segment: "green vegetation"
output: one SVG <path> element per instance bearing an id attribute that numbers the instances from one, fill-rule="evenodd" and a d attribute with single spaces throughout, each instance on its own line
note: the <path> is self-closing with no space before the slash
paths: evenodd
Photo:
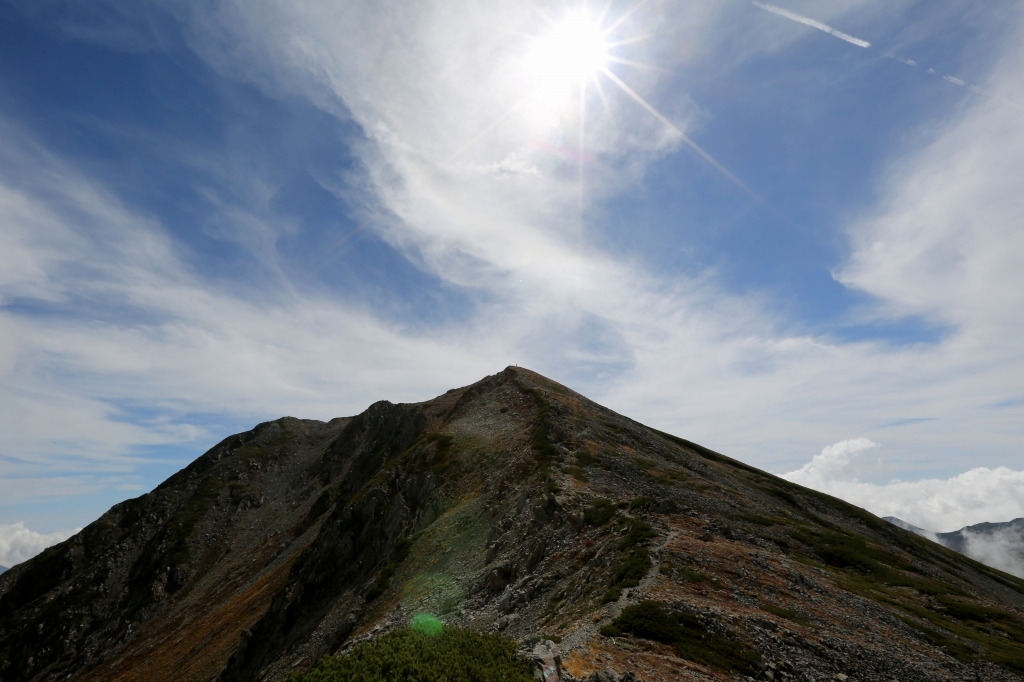
<path id="1" fill-rule="evenodd" d="M 1016 673 L 1024 673 L 1024 621 L 1014 614 L 1001 610 L 942 597 L 937 598 L 944 612 L 925 608 L 899 594 L 893 595 L 881 595 L 878 600 L 897 607 L 919 619 L 900 618 L 908 625 L 924 635 L 928 641 L 945 649 L 952 656 L 963 662 L 987 660 Z M 924 621 L 935 628 L 925 626 L 920 621 Z"/>
<path id="2" fill-rule="evenodd" d="M 618 549 L 623 550 L 632 548 L 645 543 L 656 536 L 656 534 L 650 525 L 639 519 L 635 519 L 630 522 L 629 530 L 626 535 L 618 544 Z"/>
<path id="3" fill-rule="evenodd" d="M 639 549 L 627 557 L 625 561 L 615 569 L 613 586 L 602 596 L 601 602 L 606 603 L 617 601 L 620 597 L 623 589 L 638 586 L 640 581 L 645 575 L 649 567 L 648 554 L 646 548 L 637 548 Z"/>
<path id="4" fill-rule="evenodd" d="M 680 657 L 730 672 L 754 676 L 758 673 L 756 667 L 761 654 L 739 642 L 709 632 L 694 615 L 666 611 L 661 603 L 653 601 L 644 601 L 638 604 L 626 607 L 612 623 L 601 628 L 601 634 L 608 636 L 617 636 L 627 633 L 641 638 L 672 645 Z"/>
<path id="5" fill-rule="evenodd" d="M 797 509 L 802 509 L 803 506 L 792 493 L 787 490 L 772 486 L 757 486 L 764 492 L 785 502 L 790 506 Z"/>
<path id="6" fill-rule="evenodd" d="M 602 597 L 602 603 L 607 603 L 618 600 L 621 595 L 623 589 L 638 586 L 650 566 L 647 545 L 648 541 L 657 535 L 645 521 L 634 519 L 630 522 L 629 531 L 618 544 L 617 549 L 621 552 L 630 552 L 616 568 L 614 572 L 612 585 Z"/>
<path id="7" fill-rule="evenodd" d="M 423 439 L 423 444 L 434 444 L 436 453 L 432 459 L 431 466 L 432 473 L 439 479 L 444 477 L 458 467 L 458 457 L 450 451 L 454 441 L 454 437 L 450 434 L 435 432 L 426 435 Z"/>
<path id="8" fill-rule="evenodd" d="M 965 645 L 961 642 L 922 625 L 908 618 L 902 617 L 900 619 L 909 626 L 923 635 L 928 642 L 941 648 L 945 649 L 948 654 L 959 660 L 966 662 L 971 661 L 976 653 L 974 649 Z"/>
<path id="9" fill-rule="evenodd" d="M 563 468 L 562 471 L 569 474 L 574 478 L 582 482 L 587 482 L 588 480 L 582 467 L 578 466 L 569 466 Z"/>
<path id="10" fill-rule="evenodd" d="M 451 433 L 431 432 L 420 437 L 397 458 L 396 463 L 404 472 L 417 471 L 427 468 L 439 479 L 457 475 L 461 465 L 457 450 L 453 448 L 455 438 Z M 370 490 L 384 484 L 387 479 L 387 471 L 382 468 L 363 486 L 352 500 L 357 500 Z M 383 452 L 388 451 L 389 441 L 377 449 Z"/>
<path id="11" fill-rule="evenodd" d="M 790 532 L 791 537 L 810 547 L 827 565 L 844 570 L 848 575 L 842 587 L 861 595 L 878 584 L 894 587 L 910 587 L 926 595 L 949 594 L 967 595 L 964 591 L 947 582 L 941 583 L 919 576 L 917 568 L 909 562 L 884 549 L 869 545 L 864 537 L 830 531 L 804 531 Z"/>
<path id="12" fill-rule="evenodd" d="M 649 496 L 642 496 L 634 499 L 629 505 L 629 510 L 633 510 L 639 507 L 642 507 L 654 501 L 654 498 Z"/>
<path id="13" fill-rule="evenodd" d="M 972 621 L 982 623 L 997 621 L 1013 622 L 1016 618 L 1013 614 L 997 609 L 953 599 L 941 595 L 937 600 L 949 615 L 961 621 Z"/>
<path id="14" fill-rule="evenodd" d="M 741 513 L 730 514 L 730 518 L 737 521 L 744 521 L 748 523 L 764 526 L 786 525 L 787 522 L 783 519 L 755 514 Z"/>
<path id="15" fill-rule="evenodd" d="M 234 459 L 253 459 L 264 464 L 271 463 L 280 457 L 283 447 L 288 445 L 297 438 L 298 434 L 290 429 L 288 423 L 288 418 L 280 418 L 272 422 L 281 428 L 275 433 L 269 433 L 265 430 L 261 430 L 257 439 L 260 444 L 251 441 L 243 445 L 232 454 Z"/>
<path id="16" fill-rule="evenodd" d="M 615 585 L 605 592 L 601 599 L 601 603 L 604 604 L 610 603 L 616 601 L 621 597 L 622 591 L 625 586 L 619 585 Z"/>
<path id="17" fill-rule="evenodd" d="M 366 602 L 370 602 L 376 599 L 387 591 L 390 586 L 391 580 L 399 564 L 403 562 L 408 556 L 415 541 L 422 535 L 422 532 L 400 539 L 395 547 L 395 557 L 393 562 L 382 568 L 374 585 L 367 593 L 365 597 Z"/>
<path id="18" fill-rule="evenodd" d="M 683 567 L 678 570 L 678 577 L 686 582 L 697 583 L 711 583 L 717 587 L 719 583 L 718 579 L 713 579 L 705 573 L 693 570 L 687 567 Z"/>
<path id="19" fill-rule="evenodd" d="M 871 544 L 864 537 L 834 530 L 818 530 L 804 523 L 791 523 L 790 537 L 811 548 L 815 555 L 839 572 L 838 583 L 843 589 L 895 608 L 914 618 L 900 617 L 903 621 L 923 635 L 930 642 L 944 649 L 952 656 L 964 662 L 987 660 L 1016 673 L 1024 673 L 1024 621 L 1014 613 L 976 603 L 969 593 L 949 580 L 939 581 L 921 575 L 913 564 L 885 549 Z M 835 526 L 811 514 L 811 519 L 821 526 Z M 808 558 L 795 554 L 795 560 L 814 565 Z"/>
<path id="20" fill-rule="evenodd" d="M 349 654 L 325 657 L 312 672 L 304 674 L 293 674 L 289 682 L 476 682 L 482 680 L 501 682 L 532 682 L 531 662 L 517 656 L 515 642 L 498 635 L 485 634 L 449 627 L 433 634 L 413 629 L 400 629 L 384 635 L 374 641 L 358 645 Z"/>
<path id="21" fill-rule="evenodd" d="M 789 620 L 807 626 L 811 624 L 806 616 L 800 612 L 795 610 L 768 604 L 761 607 L 764 611 Z"/>
<path id="22" fill-rule="evenodd" d="M 611 431 L 618 434 L 623 435 L 628 435 L 628 431 L 623 427 L 618 425 L 611 421 L 602 419 L 601 424 Z"/>
<path id="23" fill-rule="evenodd" d="M 616 507 L 610 500 L 603 498 L 593 499 L 584 512 L 584 521 L 590 525 L 597 526 L 603 526 L 616 514 Z"/>
<path id="24" fill-rule="evenodd" d="M 191 497 L 168 522 L 167 527 L 172 539 L 172 545 L 169 555 L 170 563 L 177 565 L 183 565 L 190 562 L 190 555 L 187 541 L 193 534 L 201 519 L 210 506 L 216 502 L 224 488 L 223 482 L 211 474 L 201 482 Z"/>
<path id="25" fill-rule="evenodd" d="M 902 532 L 864 510 L 831 497 L 759 475 L 754 485 L 800 512 L 803 518 L 786 519 L 772 514 L 732 514 L 734 520 L 785 531 L 789 538 L 763 533 L 757 535 L 775 543 L 798 562 L 820 568 L 819 560 L 836 571 L 839 586 L 861 596 L 897 609 L 902 620 L 929 641 L 963 662 L 987 660 L 1018 674 L 1024 672 L 1024 621 L 1015 613 L 979 604 L 958 583 L 963 577 L 963 569 L 968 567 L 1011 589 L 1024 593 L 1024 583 L 910 534 Z M 810 511 L 811 508 L 849 519 L 882 535 L 912 557 L 937 566 L 946 572 L 948 579 L 923 575 L 914 563 L 895 552 Z M 764 611 L 807 625 L 807 617 L 796 611 L 773 606 L 764 606 Z M 694 582 L 705 582 L 707 577 L 688 569 L 680 569 L 680 578 Z"/>
<path id="26" fill-rule="evenodd" d="M 417 541 L 422 534 L 422 530 L 419 533 L 400 539 L 395 548 L 395 563 L 402 563 L 408 556 L 414 543 Z"/>
<path id="27" fill-rule="evenodd" d="M 689 482 L 690 478 L 686 475 L 679 472 L 662 472 L 654 478 L 655 480 L 662 485 L 671 486 L 675 486 Z"/>
<path id="28" fill-rule="evenodd" d="M 340 492 L 337 485 L 328 488 L 321 493 L 305 516 L 295 528 L 295 537 L 300 536 L 316 523 L 331 507 L 340 496 Z M 240 484 L 232 484 L 231 487 L 232 500 L 235 498 L 235 487 Z"/>
<path id="29" fill-rule="evenodd" d="M 888 532 L 892 528 L 890 524 L 867 511 L 832 496 L 810 489 L 793 486 L 792 490 L 797 490 L 807 497 L 815 500 L 845 517 L 858 519 L 867 527 L 875 531 Z"/>
<path id="30" fill-rule="evenodd" d="M 433 443 L 436 445 L 438 452 L 443 452 L 450 448 L 454 441 L 454 436 L 450 434 L 438 432 L 428 433 L 424 438 L 424 441 L 428 443 Z"/>
<path id="31" fill-rule="evenodd" d="M 385 566 L 380 572 L 376 583 L 370 589 L 365 596 L 365 600 L 369 602 L 373 601 L 386 592 L 390 585 L 391 580 L 397 567 L 396 563 L 392 563 Z"/>
<path id="32" fill-rule="evenodd" d="M 524 393 L 532 397 L 536 404 L 538 413 L 531 432 L 531 447 L 535 452 L 542 467 L 545 471 L 557 454 L 553 444 L 551 436 L 553 429 L 550 404 L 544 397 L 540 391 L 536 389 L 517 382 L 518 388 Z"/>

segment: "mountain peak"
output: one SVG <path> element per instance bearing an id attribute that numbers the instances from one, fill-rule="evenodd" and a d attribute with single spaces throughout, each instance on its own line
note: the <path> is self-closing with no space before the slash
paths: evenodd
<path id="1" fill-rule="evenodd" d="M 502 634 L 526 645 L 543 638 L 558 643 L 562 678 L 581 680 L 608 669 L 652 680 L 744 677 L 833 679 L 839 673 L 854 679 L 1013 679 L 1024 670 L 1024 581 L 970 560 L 832 497 L 800 487 L 688 441 L 638 424 L 528 369 L 513 367 L 415 405 L 377 402 L 359 415 L 324 422 L 285 417 L 228 438 L 146 495 L 118 504 L 81 533 L 0 576 L 0 679 L 279 680 L 431 613 L 447 626 Z"/>

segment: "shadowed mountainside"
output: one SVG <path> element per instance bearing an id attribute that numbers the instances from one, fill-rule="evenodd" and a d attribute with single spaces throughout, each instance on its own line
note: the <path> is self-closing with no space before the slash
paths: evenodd
<path id="1" fill-rule="evenodd" d="M 941 544 L 957 551 L 964 552 L 968 545 L 970 536 L 988 538 L 1005 537 L 1009 540 L 1015 541 L 1019 551 L 1024 544 L 1024 518 L 1019 518 L 1008 522 L 987 522 L 967 526 L 957 531 L 935 534 Z"/>
<path id="2" fill-rule="evenodd" d="M 605 669 L 634 672 L 642 680 L 780 679 L 923 680 L 1019 680 L 1024 671 L 1024 581 L 983 565 L 829 496 L 795 485 L 682 439 L 642 426 L 526 369 L 511 369 L 417 405 L 377 402 L 358 416 L 326 422 L 283 418 L 227 439 L 148 494 L 117 505 L 80 533 L 0 576 L 0 680 L 278 680 L 313 667 L 320 658 L 404 625 L 415 613 L 436 613 L 448 624 L 528 641 L 541 635 L 560 642 L 564 677 L 580 679 Z"/>
<path id="3" fill-rule="evenodd" d="M 1010 573 L 1024 579 L 1024 518 L 1015 519 L 1008 522 L 988 522 L 971 525 L 952 532 L 938 533 L 917 527 L 895 517 L 883 517 L 888 521 L 904 529 L 937 542 L 942 545 L 988 565 Z"/>

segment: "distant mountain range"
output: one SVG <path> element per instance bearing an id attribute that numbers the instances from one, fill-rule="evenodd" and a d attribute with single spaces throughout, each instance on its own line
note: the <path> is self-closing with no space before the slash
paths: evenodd
<path id="1" fill-rule="evenodd" d="M 1024 577 L 1024 517 L 1001 523 L 982 523 L 968 526 L 952 532 L 940 533 L 920 528 L 898 518 L 889 516 L 884 518 L 892 524 L 932 540 L 946 547 L 986 564 L 1020 577 Z"/>
<path id="2" fill-rule="evenodd" d="M 8 568 L 4 566 L 0 566 L 0 575 L 8 570 Z"/>

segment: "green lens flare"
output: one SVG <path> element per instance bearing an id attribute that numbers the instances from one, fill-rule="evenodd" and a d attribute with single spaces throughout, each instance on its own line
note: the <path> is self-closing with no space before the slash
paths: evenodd
<path id="1" fill-rule="evenodd" d="M 431 636 L 440 634 L 444 627 L 442 621 L 434 615 L 427 613 L 419 613 L 414 615 L 411 621 L 411 628 L 416 631 Z"/>

